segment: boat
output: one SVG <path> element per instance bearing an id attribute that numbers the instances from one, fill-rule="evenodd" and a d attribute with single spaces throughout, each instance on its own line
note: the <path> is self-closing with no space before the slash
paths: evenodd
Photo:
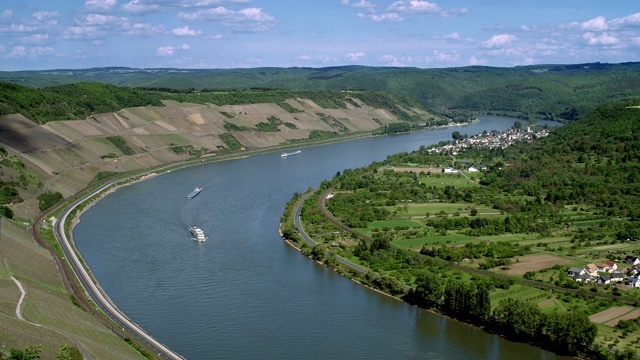
<path id="1" fill-rule="evenodd" d="M 196 187 L 193 191 L 186 196 L 187 199 L 191 199 L 195 197 L 197 195 L 202 191 L 202 188 L 200 187 Z"/>
<path id="2" fill-rule="evenodd" d="M 194 238 L 194 240 L 201 241 L 205 241 L 206 239 L 204 232 L 199 228 L 195 226 L 191 226 L 190 229 L 189 229 Z"/>
<path id="3" fill-rule="evenodd" d="M 294 155 L 298 155 L 301 154 L 301 150 L 296 150 L 298 151 L 290 152 L 283 152 L 281 155 L 281 157 L 286 157 Z"/>

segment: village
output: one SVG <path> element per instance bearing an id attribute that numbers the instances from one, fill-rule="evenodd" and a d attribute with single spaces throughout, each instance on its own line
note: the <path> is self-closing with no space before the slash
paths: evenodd
<path id="1" fill-rule="evenodd" d="M 629 255 L 623 261 L 630 266 L 622 271 L 618 268 L 616 263 L 611 261 L 603 263 L 599 263 L 595 264 L 591 263 L 582 268 L 577 267 L 573 267 L 568 270 L 568 275 L 577 282 L 594 283 L 601 285 L 607 285 L 613 283 L 622 283 L 635 288 L 640 288 L 640 258 Z"/>
<path id="2" fill-rule="evenodd" d="M 549 129 L 544 128 L 536 131 L 529 127 L 525 128 L 513 128 L 502 132 L 498 131 L 484 132 L 480 134 L 453 141 L 446 145 L 438 147 L 430 148 L 429 152 L 433 154 L 445 154 L 456 155 L 465 149 L 470 148 L 490 149 L 499 148 L 503 149 L 515 143 L 523 141 L 530 142 L 538 138 L 549 136 Z"/>

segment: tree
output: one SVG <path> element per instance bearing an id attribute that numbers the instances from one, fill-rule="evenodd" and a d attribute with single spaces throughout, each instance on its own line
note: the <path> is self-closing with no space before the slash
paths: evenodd
<path id="1" fill-rule="evenodd" d="M 527 342 L 537 340 L 540 335 L 543 320 L 543 316 L 537 305 L 517 299 L 507 298 L 499 303 L 493 312 L 493 318 L 491 326 L 499 333 L 515 340 Z"/>
<path id="2" fill-rule="evenodd" d="M 414 291 L 414 298 L 418 306 L 426 308 L 432 308 L 437 307 L 444 293 L 443 290 L 442 281 L 439 276 L 430 272 L 418 275 L 416 279 L 416 287 Z"/>
<path id="3" fill-rule="evenodd" d="M 57 357 L 56 355 L 56 360 L 81 360 L 84 358 L 82 354 L 78 348 L 68 345 L 64 345 L 59 349 Z"/>
<path id="4" fill-rule="evenodd" d="M 544 327 L 544 331 L 546 335 L 547 341 L 552 346 L 560 353 L 571 355 L 584 355 L 587 349 L 591 346 L 597 335 L 598 330 L 595 324 L 591 323 L 586 314 L 579 312 L 572 312 L 563 314 L 554 313 L 547 315 Z"/>
<path id="5" fill-rule="evenodd" d="M 33 346 L 27 345 L 24 350 L 12 349 L 9 350 L 10 355 L 6 360 L 27 360 L 40 359 L 41 351 L 41 346 L 39 345 Z"/>
<path id="6" fill-rule="evenodd" d="M 39 195 L 37 198 L 39 201 L 39 210 L 44 211 L 48 209 L 57 203 L 63 200 L 63 195 L 59 192 L 51 192 L 47 191 Z"/>
<path id="7" fill-rule="evenodd" d="M 12 209 L 8 207 L 3 205 L 4 206 L 0 206 L 0 215 L 5 217 L 9 219 L 13 219 L 14 215 L 14 213 Z"/>
<path id="8" fill-rule="evenodd" d="M 391 248 L 390 243 L 388 239 L 379 237 L 375 239 L 371 245 L 370 249 L 372 252 L 376 250 L 387 250 Z"/>

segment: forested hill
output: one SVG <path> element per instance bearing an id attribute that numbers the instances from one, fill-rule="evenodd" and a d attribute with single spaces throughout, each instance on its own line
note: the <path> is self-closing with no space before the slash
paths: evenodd
<path id="1" fill-rule="evenodd" d="M 594 207 L 604 215 L 630 219 L 635 222 L 640 221 L 640 105 L 640 99 L 627 103 L 614 103 L 603 105 L 579 121 L 554 129 L 550 136 L 529 144 L 521 144 L 505 150 L 503 162 L 509 165 L 486 176 L 482 183 L 497 187 L 506 192 L 520 191 L 525 195 L 532 196 L 548 204 L 559 206 L 571 204 L 586 204 Z M 496 153 L 488 154 L 487 161 Z M 640 239 L 640 232 L 635 237 Z"/>
<path id="2" fill-rule="evenodd" d="M 90 83 L 80 83 L 56 86 L 43 89 L 37 89 L 4 82 L 0 82 L 0 116 L 19 113 L 38 123 L 44 123 L 54 120 L 69 120 L 82 119 L 93 114 L 112 112 L 125 108 L 152 105 L 162 105 L 158 97 L 130 88 L 124 88 L 108 84 Z"/>
<path id="3" fill-rule="evenodd" d="M 364 91 L 314 90 L 234 89 L 205 89 L 201 90 L 169 88 L 132 88 L 100 83 L 90 83 L 84 82 L 53 86 L 39 89 L 0 81 L 0 116 L 18 113 L 40 124 L 60 120 L 81 120 L 91 115 L 118 111 L 122 109 L 143 106 L 163 106 L 162 100 L 172 100 L 184 103 L 227 105 L 237 105 L 263 103 L 273 103 L 290 112 L 298 111 L 286 102 L 287 99 L 308 99 L 314 101 L 320 107 L 331 109 L 345 109 L 349 106 L 361 107 L 352 100 L 356 98 L 365 104 L 381 109 L 386 109 L 400 120 L 411 122 L 424 120 L 406 111 L 410 109 L 419 109 L 426 113 L 434 113 L 417 102 L 407 97 L 378 92 Z M 470 117 L 469 112 L 449 111 L 446 117 L 458 122 L 466 122 Z"/>
<path id="4" fill-rule="evenodd" d="M 332 89 L 382 91 L 412 98 L 427 107 L 442 112 L 451 109 L 458 109 L 524 117 L 575 120 L 585 115 L 599 105 L 640 95 L 640 63 L 605 64 L 592 63 L 571 65 L 541 65 L 501 68 L 478 66 L 438 69 L 347 66 L 320 68 L 191 69 L 156 69 L 102 68 L 73 70 L 0 72 L 0 81 L 7 81 L 35 87 L 41 87 L 85 81 L 109 83 L 129 87 L 141 87 L 195 89 L 232 88 L 317 89 Z"/>

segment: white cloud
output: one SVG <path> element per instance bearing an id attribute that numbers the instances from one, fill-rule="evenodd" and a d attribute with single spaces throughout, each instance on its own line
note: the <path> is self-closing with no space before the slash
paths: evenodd
<path id="1" fill-rule="evenodd" d="M 55 49 L 48 47 L 42 47 L 38 46 L 30 48 L 23 46 L 15 46 L 12 50 L 7 56 L 8 58 L 21 59 L 36 60 L 42 56 L 49 55 L 55 53 Z"/>
<path id="2" fill-rule="evenodd" d="M 118 17 L 111 15 L 106 15 L 94 13 L 90 13 L 88 14 L 84 14 L 77 18 L 76 19 L 76 23 L 80 25 L 87 26 L 126 26 L 128 23 L 128 19 L 123 17 Z"/>
<path id="3" fill-rule="evenodd" d="M 5 32 L 13 32 L 18 33 L 29 32 L 38 31 L 38 27 L 33 26 L 29 26 L 22 24 L 16 24 L 12 23 L 8 28 L 2 30 Z"/>
<path id="4" fill-rule="evenodd" d="M 360 13 L 359 12 L 358 17 L 368 19 L 378 23 L 389 23 L 400 22 L 404 21 L 404 18 L 397 13 L 384 13 L 380 15 L 374 14 L 364 14 Z"/>
<path id="5" fill-rule="evenodd" d="M 414 14 L 431 13 L 436 13 L 441 11 L 441 8 L 437 4 L 426 1 L 410 0 L 411 1 L 404 0 L 393 2 L 387 9 L 387 11 L 391 12 L 410 13 Z"/>
<path id="6" fill-rule="evenodd" d="M 156 55 L 161 57 L 172 56 L 175 54 L 175 48 L 171 46 L 166 46 L 164 47 L 159 47 L 156 51 Z"/>
<path id="7" fill-rule="evenodd" d="M 358 53 L 351 53 L 344 55 L 351 61 L 358 61 L 363 57 L 365 56 L 365 53 L 361 52 L 356 52 Z"/>
<path id="8" fill-rule="evenodd" d="M 333 57 L 322 55 L 310 56 L 312 55 L 303 54 L 305 55 L 301 55 L 294 57 L 294 60 L 304 63 L 304 65 L 308 65 L 309 63 L 318 64 L 325 64 L 334 63 L 338 61 L 339 60 Z"/>
<path id="9" fill-rule="evenodd" d="M 219 7 L 199 11 L 192 13 L 186 13 L 182 12 L 178 14 L 178 18 L 186 22 L 219 21 L 222 26 L 229 27 L 234 31 L 245 32 L 262 32 L 267 31 L 275 26 L 278 21 L 272 16 L 263 12 L 261 8 L 247 8 L 237 11 L 231 10 L 219 5 Z"/>
<path id="10" fill-rule="evenodd" d="M 116 0 L 87 0 L 85 3 L 85 7 L 90 10 L 93 11 L 108 11 L 112 9 L 116 4 Z"/>
<path id="11" fill-rule="evenodd" d="M 610 35 L 606 32 L 604 32 L 598 36 L 591 32 L 588 32 L 583 35 L 583 39 L 586 39 L 589 45 L 616 45 L 621 41 L 617 37 Z"/>
<path id="12" fill-rule="evenodd" d="M 636 13 L 622 18 L 617 18 L 613 20 L 608 23 L 613 27 L 617 28 L 630 27 L 636 27 L 640 26 L 640 13 Z"/>
<path id="13" fill-rule="evenodd" d="M 186 51 L 190 50 L 190 45 L 186 44 L 182 44 L 182 45 L 176 47 L 168 45 L 168 46 L 161 47 L 157 48 L 156 52 L 156 56 L 165 57 L 169 57 L 173 56 L 177 54 L 177 51 Z"/>
<path id="14" fill-rule="evenodd" d="M 232 4 L 247 4 L 251 2 L 251 0 L 192 0 L 191 2 L 193 2 L 193 6 L 200 7 L 208 7 L 213 5 Z M 185 7 L 191 7 L 190 2 L 191 1 L 186 0 L 188 1 L 183 1 L 179 4 L 184 4 Z"/>
<path id="15" fill-rule="evenodd" d="M 439 37 L 433 37 L 433 39 L 442 40 L 443 40 L 449 43 L 459 44 L 462 43 L 475 43 L 475 40 L 471 38 L 463 38 L 459 33 L 455 32 Z"/>
<path id="16" fill-rule="evenodd" d="M 0 13 L 0 22 L 5 23 L 9 21 L 13 18 L 13 14 L 12 10 L 6 9 L 1 12 Z"/>
<path id="17" fill-rule="evenodd" d="M 43 44 L 49 41 L 49 35 L 47 34 L 35 34 L 28 36 L 19 38 L 18 41 L 23 44 Z"/>
<path id="18" fill-rule="evenodd" d="M 352 8 L 353 7 L 362 8 L 370 8 L 377 7 L 378 5 L 374 3 L 364 0 L 360 0 L 359 2 L 355 3 L 351 3 Z M 347 5 L 345 4 L 344 4 L 342 5 Z M 348 0 L 347 3 L 348 5 Z"/>
<path id="19" fill-rule="evenodd" d="M 89 39 L 104 38 L 108 33 L 94 26 L 72 26 L 68 27 L 63 31 L 62 36 L 63 39 L 76 40 L 84 40 Z"/>
<path id="20" fill-rule="evenodd" d="M 341 0 L 340 3 L 340 5 L 344 6 L 349 4 L 349 0 Z"/>
<path id="21" fill-rule="evenodd" d="M 154 36 L 166 33 L 166 30 L 163 25 L 156 25 L 148 23 L 132 23 L 134 24 L 129 24 L 123 32 L 123 34 L 131 36 L 133 35 L 138 36 Z"/>
<path id="22" fill-rule="evenodd" d="M 492 36 L 489 40 L 488 40 L 482 43 L 483 47 L 490 48 L 495 48 L 502 47 L 508 44 L 518 40 L 518 37 L 513 35 L 507 34 L 500 34 Z"/>
<path id="23" fill-rule="evenodd" d="M 399 67 L 404 65 L 393 55 L 387 54 L 383 54 L 378 60 L 382 63 L 386 65 L 384 66 L 388 66 Z"/>
<path id="24" fill-rule="evenodd" d="M 460 35 L 456 32 L 450 34 L 442 36 L 443 39 L 454 40 L 461 40 L 461 39 Z"/>
<path id="25" fill-rule="evenodd" d="M 140 0 L 133 0 L 123 5 L 122 6 L 122 10 L 128 13 L 136 14 L 140 15 L 141 14 L 146 14 L 161 11 L 162 7 L 158 5 L 154 4 L 145 4 Z"/>
<path id="26" fill-rule="evenodd" d="M 466 8 L 453 8 L 442 12 L 441 15 L 444 17 L 456 17 L 468 14 L 469 12 L 470 11 Z"/>
<path id="27" fill-rule="evenodd" d="M 172 30 L 172 33 L 177 36 L 196 36 L 201 34 L 203 32 L 190 29 L 189 26 L 185 26 L 181 28 L 176 28 Z"/>
<path id="28" fill-rule="evenodd" d="M 483 65 L 487 63 L 487 60 L 485 59 L 480 59 L 474 55 L 469 58 L 468 63 L 470 65 Z"/>
<path id="29" fill-rule="evenodd" d="M 371 20 L 371 21 L 381 23 L 389 23 L 406 21 L 403 15 L 412 16 L 416 16 L 428 14 L 443 17 L 457 17 L 469 13 L 468 8 L 454 8 L 447 10 L 443 9 L 435 3 L 427 1 L 411 0 L 402 0 L 391 3 L 384 11 L 379 14 L 375 13 L 373 8 L 379 5 L 363 0 L 359 2 L 351 5 L 355 7 L 366 7 L 370 12 L 366 14 L 359 12 L 358 17 Z"/>
<path id="30" fill-rule="evenodd" d="M 59 17 L 61 14 L 57 11 L 51 12 L 41 11 L 33 14 L 32 16 L 38 20 L 42 22 L 55 17 Z"/>
<path id="31" fill-rule="evenodd" d="M 602 31 L 607 29 L 608 28 L 606 20 L 603 16 L 599 16 L 595 18 L 587 21 L 586 21 L 581 24 L 581 28 L 582 30 L 593 31 Z"/>

